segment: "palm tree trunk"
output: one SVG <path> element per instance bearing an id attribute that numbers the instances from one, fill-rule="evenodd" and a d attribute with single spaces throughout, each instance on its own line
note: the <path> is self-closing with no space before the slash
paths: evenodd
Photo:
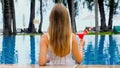
<path id="1" fill-rule="evenodd" d="M 3 14 L 3 20 L 4 18 L 3 22 L 4 20 L 3 29 L 3 35 L 11 35 L 12 34 L 11 27 L 11 15 L 10 4 L 10 0 L 4 0 L 4 4 L 3 7 L 4 5 Z"/>
<path id="2" fill-rule="evenodd" d="M 2 12 L 4 9 L 4 0 L 1 0 L 2 8 Z"/>
<path id="3" fill-rule="evenodd" d="M 31 33 L 36 33 L 35 26 L 34 25 L 34 21 L 33 23 L 35 16 L 35 0 L 31 0 L 30 15 L 30 19 L 28 29 L 28 31 L 26 32 Z"/>
<path id="4" fill-rule="evenodd" d="M 108 30 L 111 31 L 112 29 L 113 18 L 114 8 L 114 4 L 115 4 L 114 0 L 110 0 L 109 2 L 110 6 L 109 17 L 108 26 Z"/>
<path id="5" fill-rule="evenodd" d="M 40 22 L 39 26 L 38 33 L 42 33 L 42 27 L 43 19 L 42 6 L 42 0 L 40 0 L 40 13 L 41 17 L 40 18 Z"/>
<path id="6" fill-rule="evenodd" d="M 107 31 L 106 21 L 105 16 L 104 7 L 103 0 L 98 0 L 99 8 L 101 21 L 101 26 L 100 27 L 101 31 Z"/>
<path id="7" fill-rule="evenodd" d="M 73 33 L 76 33 L 77 32 L 76 27 L 75 19 L 74 12 L 74 7 L 73 0 L 67 0 L 68 4 L 69 11 L 71 20 L 71 24 Z"/>
<path id="8" fill-rule="evenodd" d="M 95 5 L 95 25 L 96 29 L 96 33 L 97 35 L 99 31 L 98 24 L 98 0 L 96 0 L 94 1 Z"/>
<path id="9" fill-rule="evenodd" d="M 4 0 L 1 0 L 2 7 L 3 19 L 3 32 L 4 30 Z"/>
<path id="10" fill-rule="evenodd" d="M 14 1 L 12 0 L 10 0 L 11 10 L 12 21 L 13 25 L 13 30 L 12 28 L 13 31 L 14 36 L 16 33 L 16 23 L 15 14 Z"/>

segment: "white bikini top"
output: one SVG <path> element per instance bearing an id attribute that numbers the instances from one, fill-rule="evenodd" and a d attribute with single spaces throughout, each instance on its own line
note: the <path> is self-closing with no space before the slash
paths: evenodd
<path id="1" fill-rule="evenodd" d="M 55 65 L 74 65 L 75 63 L 75 61 L 72 56 L 72 36 L 71 34 L 70 41 L 70 50 L 69 54 L 64 57 L 60 58 L 62 57 L 57 56 L 52 52 L 51 52 L 49 44 L 48 47 L 48 51 L 47 55 L 50 59 L 50 62 L 46 64 Z M 48 41 L 50 39 L 49 34 L 47 34 L 48 38 Z"/>

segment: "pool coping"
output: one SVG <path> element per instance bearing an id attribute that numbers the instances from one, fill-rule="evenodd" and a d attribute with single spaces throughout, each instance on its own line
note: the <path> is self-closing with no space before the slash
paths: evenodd
<path id="1" fill-rule="evenodd" d="M 78 65 L 64 66 L 46 66 L 32 65 L 27 65 L 13 64 L 0 64 L 0 68 L 120 68 L 120 65 Z"/>

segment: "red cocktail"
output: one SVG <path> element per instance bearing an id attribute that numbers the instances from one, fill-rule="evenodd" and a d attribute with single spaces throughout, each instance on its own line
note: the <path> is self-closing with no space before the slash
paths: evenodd
<path id="1" fill-rule="evenodd" d="M 85 30 L 81 33 L 77 33 L 78 37 L 81 39 L 83 39 L 85 34 L 89 33 L 88 32 L 87 28 L 86 30 Z"/>

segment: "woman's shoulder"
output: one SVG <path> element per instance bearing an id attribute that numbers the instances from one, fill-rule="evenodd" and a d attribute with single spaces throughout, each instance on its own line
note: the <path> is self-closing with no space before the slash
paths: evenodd
<path id="1" fill-rule="evenodd" d="M 72 44 L 75 45 L 73 44 L 78 44 L 77 38 L 75 37 L 77 37 L 76 34 L 72 33 Z"/>
<path id="2" fill-rule="evenodd" d="M 45 34 L 42 34 L 41 38 L 47 38 L 47 33 L 43 33 Z"/>
<path id="3" fill-rule="evenodd" d="M 72 33 L 72 40 L 75 40 L 76 38 L 76 34 Z"/>
<path id="4" fill-rule="evenodd" d="M 49 34 L 45 33 L 41 36 L 41 41 L 46 42 L 47 44 L 48 40 L 48 35 Z"/>

